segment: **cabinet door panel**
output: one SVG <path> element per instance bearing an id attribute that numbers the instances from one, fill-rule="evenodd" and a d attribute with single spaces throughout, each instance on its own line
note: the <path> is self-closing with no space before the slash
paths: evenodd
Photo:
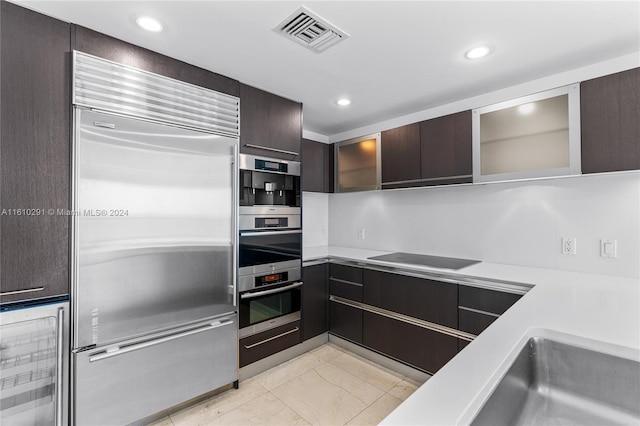
<path id="1" fill-rule="evenodd" d="M 59 211 L 70 209 L 70 26 L 66 23 L 4 1 L 0 5 L 0 55 L 1 96 L 0 133 L 0 209 L 8 212 L 0 217 L 0 282 L 3 293 L 31 289 L 42 289 L 26 293 L 1 296 L 0 303 L 69 294 L 69 250 L 68 231 L 69 217 Z"/>
<path id="2" fill-rule="evenodd" d="M 328 285 L 327 281 L 328 277 L 328 264 L 324 264 L 309 266 L 305 267 L 303 271 L 303 282 L 304 280 L 302 299 L 303 341 L 328 331 Z"/>
<path id="3" fill-rule="evenodd" d="M 420 123 L 411 124 L 382 132 L 381 137 L 381 160 L 382 184 L 386 184 L 401 181 L 416 180 L 421 178 L 420 159 Z"/>
<path id="4" fill-rule="evenodd" d="M 336 264 L 332 263 L 330 266 L 330 278 L 335 278 L 352 282 L 357 283 L 363 283 L 363 268 L 355 267 L 344 265 Z"/>
<path id="5" fill-rule="evenodd" d="M 458 343 L 457 338 L 368 312 L 364 312 L 363 329 L 363 344 L 382 353 L 431 373 L 435 373 L 458 353 Z"/>
<path id="6" fill-rule="evenodd" d="M 305 139 L 303 139 L 301 144 L 302 160 L 302 191 L 328 193 L 332 192 L 332 181 L 331 177 L 333 173 L 331 158 L 333 154 L 332 145 L 326 144 Z"/>
<path id="7" fill-rule="evenodd" d="M 421 152 L 421 173 L 422 179 L 435 179 L 431 184 L 454 183 L 472 183 L 472 129 L 471 110 L 458 113 L 424 121 L 420 123 Z M 444 179 L 439 181 L 436 179 Z"/>
<path id="8" fill-rule="evenodd" d="M 377 271 L 365 270 L 364 275 L 365 284 L 364 289 L 364 303 L 453 328 L 457 328 L 457 320 L 458 286 L 453 284 Z"/>
<path id="9" fill-rule="evenodd" d="M 522 297 L 521 295 L 510 293 L 485 289 L 474 287 L 461 285 L 459 289 L 459 305 L 465 307 L 471 308 L 496 314 L 502 314 Z"/>
<path id="10" fill-rule="evenodd" d="M 240 153 L 291 160 L 299 160 L 300 147 L 302 136 L 302 105 L 298 103 L 241 83 L 240 87 L 241 129 L 241 140 Z M 250 147 L 246 144 L 261 146 L 262 148 Z"/>
<path id="11" fill-rule="evenodd" d="M 462 309 L 459 309 L 459 330 L 470 333 L 476 335 L 478 335 L 497 319 L 497 317 L 489 315 L 482 314 Z"/>
<path id="12" fill-rule="evenodd" d="M 581 137 L 582 173 L 591 173 L 640 169 L 640 100 L 640 67 L 630 70 L 582 82 L 580 86 L 581 120 Z"/>
<path id="13" fill-rule="evenodd" d="M 203 87 L 238 97 L 240 93 L 238 81 L 227 77 L 186 63 L 86 28 L 78 25 L 72 25 L 72 41 L 74 49 L 80 51 L 112 61 Z"/>
<path id="14" fill-rule="evenodd" d="M 357 308 L 345 305 L 335 302 L 329 302 L 329 324 L 330 332 L 336 335 L 357 343 L 362 343 L 363 323 L 363 311 Z"/>

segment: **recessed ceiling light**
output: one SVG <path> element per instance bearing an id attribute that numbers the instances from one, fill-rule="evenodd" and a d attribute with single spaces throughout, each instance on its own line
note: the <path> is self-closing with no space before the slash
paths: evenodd
<path id="1" fill-rule="evenodd" d="M 148 31 L 153 32 L 159 32 L 163 30 L 162 24 L 157 20 L 151 17 L 147 16 L 141 16 L 136 19 L 136 23 L 142 28 Z"/>
<path id="2" fill-rule="evenodd" d="M 345 98 L 342 98 L 337 101 L 337 103 L 338 105 L 343 106 L 347 106 L 351 104 L 351 102 L 350 100 Z"/>
<path id="3" fill-rule="evenodd" d="M 491 49 L 487 46 L 479 46 L 469 50 L 465 53 L 465 57 L 468 59 L 478 59 L 487 56 L 491 51 Z"/>

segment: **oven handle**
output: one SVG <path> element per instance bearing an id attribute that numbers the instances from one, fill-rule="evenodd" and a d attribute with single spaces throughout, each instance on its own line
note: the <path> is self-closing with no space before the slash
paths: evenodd
<path id="1" fill-rule="evenodd" d="M 272 294 L 300 287 L 303 285 L 303 282 L 297 282 L 287 286 L 253 293 L 249 293 L 241 294 L 240 298 L 245 300 L 260 297 L 266 295 Z"/>
<path id="2" fill-rule="evenodd" d="M 266 236 L 273 235 L 294 234 L 298 234 L 302 233 L 302 229 L 299 229 L 295 230 L 290 230 L 276 231 L 254 232 L 246 232 L 242 231 L 240 232 L 240 236 Z"/>

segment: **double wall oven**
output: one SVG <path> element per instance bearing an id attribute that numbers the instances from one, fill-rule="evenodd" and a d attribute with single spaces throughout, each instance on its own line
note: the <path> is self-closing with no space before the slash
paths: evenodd
<path id="1" fill-rule="evenodd" d="M 300 163 L 241 154 L 240 158 L 239 259 L 239 337 L 244 338 L 300 319 L 302 283 L 301 278 L 301 254 L 302 240 L 301 217 Z"/>

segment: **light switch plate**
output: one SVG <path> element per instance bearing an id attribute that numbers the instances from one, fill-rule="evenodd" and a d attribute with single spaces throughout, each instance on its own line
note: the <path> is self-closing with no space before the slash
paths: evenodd
<path id="1" fill-rule="evenodd" d="M 617 240 L 601 239 L 600 242 L 600 256 L 607 258 L 617 258 Z"/>

